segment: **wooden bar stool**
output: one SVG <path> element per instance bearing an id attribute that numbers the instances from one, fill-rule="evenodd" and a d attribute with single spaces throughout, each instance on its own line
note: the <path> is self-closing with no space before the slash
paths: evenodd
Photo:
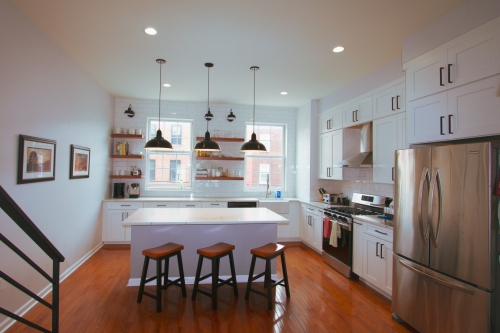
<path id="1" fill-rule="evenodd" d="M 145 257 L 137 302 L 140 303 L 143 295 L 150 297 L 156 300 L 157 313 L 162 311 L 162 289 L 167 289 L 169 286 L 174 285 L 181 287 L 183 297 L 186 297 L 185 281 L 181 253 L 185 246 L 170 242 L 157 247 L 143 250 L 142 253 Z M 173 281 L 168 279 L 169 259 L 174 256 L 177 256 L 178 265 L 180 277 Z M 147 271 L 148 271 L 149 259 L 156 260 L 156 276 L 146 279 Z M 144 291 L 145 284 L 153 280 L 156 279 L 156 295 L 154 295 Z M 165 266 L 163 274 L 161 268 L 162 260 L 165 260 Z M 162 287 L 161 279 L 162 274 L 164 278 Z"/>
<path id="2" fill-rule="evenodd" d="M 287 273 L 284 250 L 286 246 L 273 243 L 269 243 L 269 244 L 256 248 L 251 249 L 252 258 L 248 281 L 246 290 L 245 299 L 249 300 L 250 291 L 254 292 L 268 299 L 268 309 L 272 310 L 272 296 L 271 294 L 272 288 L 278 285 L 284 286 L 286 291 L 286 295 L 289 299 L 290 295 Z M 271 260 L 278 256 L 281 256 L 281 260 L 284 279 L 277 281 L 271 279 Z M 251 288 L 252 281 L 253 281 L 263 276 L 265 277 L 264 287 L 267 289 L 267 294 Z M 255 266 L 256 258 L 260 258 L 266 261 L 264 272 L 253 276 Z"/>
<path id="3" fill-rule="evenodd" d="M 221 242 L 211 246 L 197 250 L 197 254 L 199 254 L 199 259 L 195 279 L 194 287 L 192 296 L 192 300 L 196 300 L 197 291 L 212 298 L 212 309 L 217 310 L 217 289 L 223 285 L 227 284 L 233 287 L 235 297 L 238 297 L 238 292 L 232 251 L 235 249 L 236 246 Z M 219 279 L 219 270 L 220 258 L 225 256 L 229 256 L 229 259 L 231 271 L 231 278 L 225 280 Z M 203 258 L 210 259 L 212 262 L 212 272 L 200 278 Z M 198 289 L 199 282 L 209 277 L 212 277 L 212 292 L 210 293 Z"/>

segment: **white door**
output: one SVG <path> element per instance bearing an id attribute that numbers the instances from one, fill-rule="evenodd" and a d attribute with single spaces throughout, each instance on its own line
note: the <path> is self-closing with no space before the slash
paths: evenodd
<path id="1" fill-rule="evenodd" d="M 319 121 L 319 125 L 320 133 L 325 133 L 331 130 L 332 120 L 332 115 L 331 111 L 327 111 L 320 115 Z"/>
<path id="2" fill-rule="evenodd" d="M 374 120 L 373 123 L 373 183 L 379 183 L 394 184 L 393 174 L 395 163 L 395 152 L 398 148 L 398 114 L 394 114 L 394 115 Z"/>
<path id="3" fill-rule="evenodd" d="M 447 53 L 448 57 L 449 77 L 447 77 L 448 89 L 462 85 L 500 73 L 500 26 L 483 33 L 476 37 L 449 49 Z"/>
<path id="4" fill-rule="evenodd" d="M 383 279 L 381 282 L 381 289 L 387 293 L 387 294 L 392 295 L 392 288 L 393 254 L 393 250 L 392 243 L 385 241 L 380 245 L 380 259 L 384 262 L 382 265 L 385 270 L 383 275 Z"/>
<path id="5" fill-rule="evenodd" d="M 448 137 L 447 125 L 448 127 L 447 96 L 447 92 L 443 92 L 441 93 L 411 101 L 407 103 L 406 120 L 407 144 L 439 141 L 446 140 Z"/>
<path id="6" fill-rule="evenodd" d="M 449 134 L 449 139 L 455 139 L 488 135 L 495 135 L 500 133 L 500 75 L 496 75 L 491 77 L 477 81 L 452 89 L 448 91 L 448 124 L 447 131 Z"/>
<path id="7" fill-rule="evenodd" d="M 367 281 L 380 288 L 383 278 L 383 274 L 385 274 L 385 268 L 380 258 L 380 245 L 383 241 L 379 239 L 366 233 L 364 235 L 364 239 L 363 276 Z"/>
<path id="8" fill-rule="evenodd" d="M 337 107 L 339 108 L 335 108 L 332 113 L 331 124 L 331 130 L 335 130 L 343 128 L 343 107 Z"/>
<path id="9" fill-rule="evenodd" d="M 396 149 L 405 149 L 409 148 L 406 137 L 406 112 L 402 112 L 397 115 L 397 119 L 398 125 L 397 124 L 398 130 L 398 148 Z"/>
<path id="10" fill-rule="evenodd" d="M 439 50 L 429 51 L 428 57 L 406 70 L 406 97 L 409 102 L 419 98 L 443 91 L 447 88 L 445 83 L 447 76 L 447 56 L 445 52 Z"/>
<path id="11" fill-rule="evenodd" d="M 353 252 L 352 269 L 355 274 L 362 277 L 363 271 L 363 242 L 364 232 L 366 228 L 364 224 L 360 222 L 354 221 L 353 226 Z"/>
<path id="12" fill-rule="evenodd" d="M 126 210 L 116 210 L 108 209 L 106 215 L 106 224 L 107 222 L 106 230 L 106 234 L 104 238 L 104 242 L 121 242 L 125 241 L 125 229 L 121 222 L 126 218 Z"/>
<path id="13" fill-rule="evenodd" d="M 329 132 L 320 135 L 320 163 L 319 178 L 327 179 L 331 177 L 332 157 L 332 137 L 334 132 Z"/>
<path id="14" fill-rule="evenodd" d="M 372 112 L 373 108 L 372 101 L 372 95 L 364 98 L 357 100 L 350 105 L 344 108 L 344 127 L 347 127 L 360 124 L 371 121 L 373 116 Z"/>
<path id="15" fill-rule="evenodd" d="M 322 239 L 323 223 L 322 216 L 318 214 L 313 214 L 312 216 L 313 232 L 313 236 L 312 238 L 314 247 L 319 251 L 322 251 Z"/>
<path id="16" fill-rule="evenodd" d="M 394 114 L 401 111 L 397 107 L 401 107 L 400 101 L 397 97 L 398 91 L 397 86 L 393 86 L 380 92 L 373 95 L 373 119 L 376 119 Z"/>
<path id="17" fill-rule="evenodd" d="M 343 160 L 343 152 L 344 148 L 343 139 L 343 129 L 342 129 L 331 132 L 331 148 L 332 146 L 331 152 L 332 156 L 331 160 L 332 166 L 330 174 L 330 179 L 342 180 L 343 176 L 342 169 L 338 167 L 340 162 Z"/>

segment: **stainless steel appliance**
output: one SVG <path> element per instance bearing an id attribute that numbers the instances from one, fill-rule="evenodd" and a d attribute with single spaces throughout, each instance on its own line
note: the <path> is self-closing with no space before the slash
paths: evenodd
<path id="1" fill-rule="evenodd" d="M 421 332 L 500 332 L 498 308 L 499 269 L 499 199 L 494 190 L 499 174 L 499 152 L 500 142 L 470 142 L 448 145 L 435 145 L 396 151 L 393 282 L 392 309 L 394 318 L 403 320 Z"/>
<path id="2" fill-rule="evenodd" d="M 133 183 L 129 185 L 131 186 L 127 186 L 127 191 L 129 195 L 129 198 L 138 198 L 140 194 L 140 188 L 139 183 Z"/>
<path id="3" fill-rule="evenodd" d="M 350 279 L 352 271 L 352 228 L 353 218 L 362 215 L 378 215 L 383 214 L 383 209 L 385 197 L 356 193 L 354 193 L 352 200 L 353 206 L 329 206 L 325 205 L 323 216 L 323 230 L 322 253 L 323 261 Z M 337 232 L 334 228 L 338 225 Z"/>

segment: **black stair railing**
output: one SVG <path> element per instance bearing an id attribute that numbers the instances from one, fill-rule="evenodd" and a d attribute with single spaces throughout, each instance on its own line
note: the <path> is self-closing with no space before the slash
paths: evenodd
<path id="1" fill-rule="evenodd" d="M 60 265 L 65 259 L 62 255 L 37 227 L 0 185 L 0 207 L 46 254 L 53 262 L 52 277 L 43 270 L 2 234 L 0 232 L 0 240 L 5 244 L 22 259 L 36 270 L 52 284 L 52 303 L 49 303 L 10 277 L 2 271 L 0 271 L 0 277 L 12 285 L 37 301 L 50 309 L 52 313 L 52 331 L 42 327 L 15 314 L 5 309 L 0 307 L 0 313 L 29 326 L 43 332 L 52 332 L 57 333 L 59 330 L 59 283 Z"/>

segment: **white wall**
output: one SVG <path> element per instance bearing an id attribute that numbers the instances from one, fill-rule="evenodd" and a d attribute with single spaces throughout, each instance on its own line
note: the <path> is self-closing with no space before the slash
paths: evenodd
<path id="1" fill-rule="evenodd" d="M 266 123 L 285 124 L 287 131 L 286 158 L 285 173 L 286 189 L 281 188 L 283 197 L 295 197 L 295 176 L 296 154 L 295 146 L 296 128 L 296 108 L 257 106 L 256 105 L 256 123 Z M 265 192 L 244 191 L 244 181 L 238 181 L 194 180 L 191 189 L 160 191 L 162 190 L 145 190 L 145 178 L 139 181 L 141 189 L 141 196 L 164 196 L 187 197 L 191 195 L 195 197 L 265 197 Z M 115 102 L 115 126 L 142 129 L 142 133 L 146 134 L 147 117 L 158 118 L 158 100 L 121 99 L 117 98 Z M 237 132 L 239 137 L 244 137 L 246 123 L 252 122 L 253 105 L 217 104 L 211 104 L 210 108 L 214 117 L 209 124 L 209 131 L 213 139 L 217 140 L 213 136 L 215 130 Z M 161 100 L 161 118 L 186 119 L 193 120 L 193 128 L 194 136 L 204 136 L 207 124 L 204 115 L 207 111 L 207 103 L 177 102 Z M 192 172 L 194 173 L 196 166 L 207 167 L 214 166 L 244 171 L 244 161 L 196 161 L 193 156 Z M 146 171 L 146 159 L 136 160 L 113 159 L 113 169 L 131 170 L 130 166 L 135 165 Z M 230 154 L 234 156 L 244 156 L 239 152 L 242 142 L 231 143 L 227 142 L 219 142 L 223 153 Z M 147 140 L 135 140 L 128 140 L 131 151 L 142 151 Z M 131 103 L 136 115 L 131 119 L 123 113 Z M 236 118 L 233 122 L 228 122 L 226 118 L 232 108 Z M 122 181 L 116 178 L 114 182 L 134 183 L 138 181 Z M 197 143 L 193 140 L 192 147 Z M 113 128 L 109 127 L 109 134 Z M 275 188 L 271 188 L 274 194 Z"/>
<path id="2" fill-rule="evenodd" d="M 296 176 L 296 194 L 299 199 L 310 200 L 311 167 L 311 133 L 312 103 L 309 103 L 297 109 L 296 150 L 297 161 Z"/>
<path id="3" fill-rule="evenodd" d="M 489 21 L 500 16 L 500 1 L 496 0 L 468 0 L 420 30 L 409 36 L 402 41 L 402 62 L 404 63 L 449 41 Z"/>
<path id="4" fill-rule="evenodd" d="M 0 141 L 2 145 L 2 157 L 0 161 L 0 184 L 10 195 L 54 245 L 66 258 L 61 267 L 61 274 L 101 244 L 101 201 L 105 196 L 109 181 L 109 148 L 110 144 L 109 129 L 113 123 L 113 98 L 81 68 L 29 21 L 8 1 L 0 0 Z M 57 140 L 55 181 L 16 185 L 19 134 Z M 0 270 L 17 280 L 37 294 L 49 283 L 20 259 L 0 241 Z M 51 262 L 0 209 L 0 231 L 46 271 L 52 276 Z M 89 179 L 69 180 L 70 143 L 91 148 L 90 175 Z M 0 292 L 0 306 L 15 312 L 30 299 L 7 283 L 7 288 Z M 0 332 L 6 326 L 5 317 L 0 315 Z"/>

